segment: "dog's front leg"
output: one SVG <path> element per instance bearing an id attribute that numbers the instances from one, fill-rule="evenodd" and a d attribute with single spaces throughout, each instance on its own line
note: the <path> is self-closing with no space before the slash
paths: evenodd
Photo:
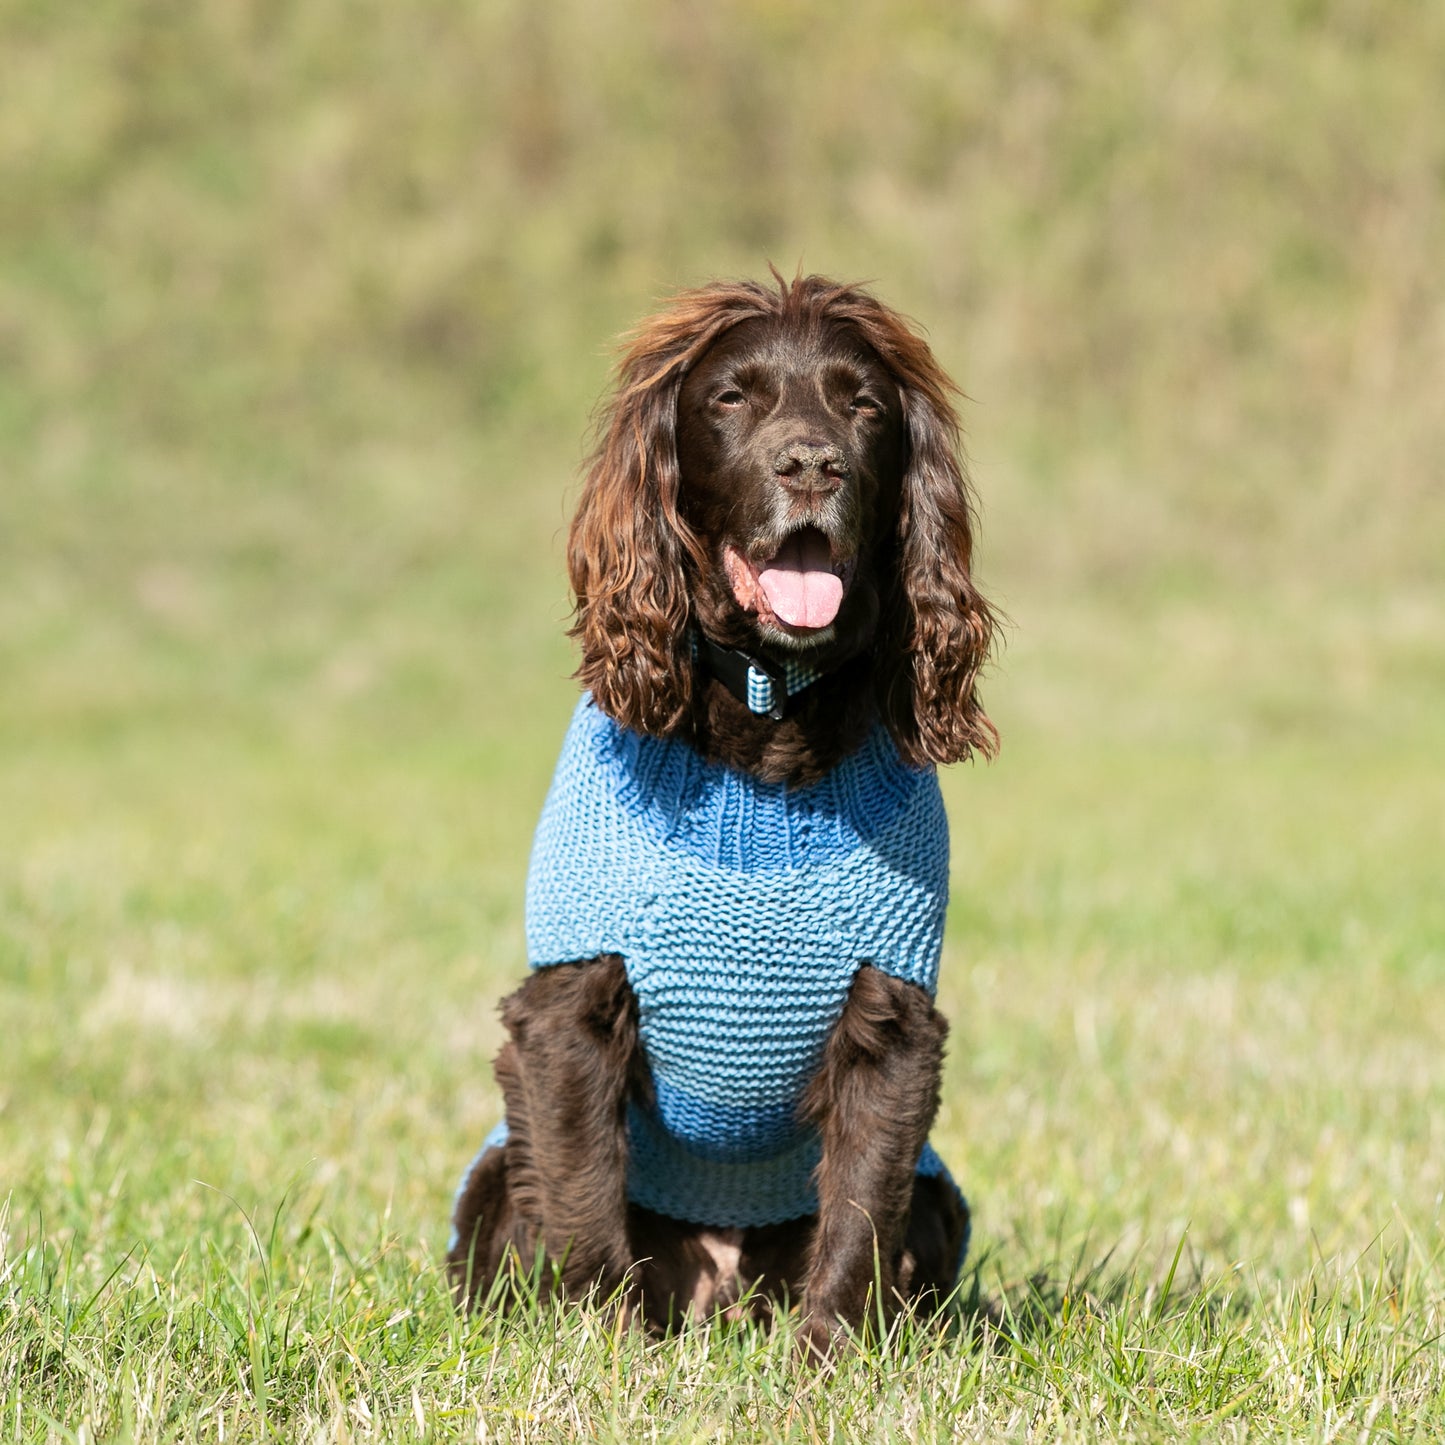
<path id="1" fill-rule="evenodd" d="M 577 1293 L 596 1283 L 607 1293 L 621 1285 L 633 1263 L 626 1230 L 626 1104 L 631 1093 L 649 1087 L 637 1032 L 637 1007 L 621 958 L 610 955 L 591 961 L 542 968 L 502 1003 L 502 1019 L 512 1038 L 497 1060 L 497 1076 L 505 1098 L 509 1131 L 507 1163 L 509 1186 L 518 1210 L 538 1223 L 546 1253 L 559 1266 L 563 1288 Z"/>
<path id="2" fill-rule="evenodd" d="M 802 1345 L 810 1354 L 827 1355 L 842 1328 L 859 1328 L 874 1310 L 886 1321 L 897 1311 L 896 1272 L 907 1229 L 916 1165 L 937 1110 L 946 1024 L 922 989 L 865 965 L 856 974 L 842 1015 L 829 1038 L 823 1065 L 804 1100 L 804 1112 L 822 1132 L 822 1160 L 817 1174 L 819 1211 L 809 1256 L 803 1302 Z"/>

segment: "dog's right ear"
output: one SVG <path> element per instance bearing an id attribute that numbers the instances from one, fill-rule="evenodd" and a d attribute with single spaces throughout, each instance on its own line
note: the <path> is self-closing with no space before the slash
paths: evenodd
<path id="1" fill-rule="evenodd" d="M 603 711 L 624 727 L 657 737 L 678 732 L 692 708 L 693 678 L 688 632 L 691 621 L 690 580 L 706 562 L 703 546 L 680 514 L 676 434 L 678 393 L 688 369 L 722 331 L 767 307 L 766 294 L 750 283 L 718 283 L 681 294 L 631 334 L 619 364 L 616 390 L 598 418 L 598 445 L 591 458 L 568 540 L 569 576 L 575 603 L 571 635 L 581 643 L 578 676 Z"/>
<path id="2" fill-rule="evenodd" d="M 690 539 L 677 510 L 678 474 L 675 440 L 676 378 L 651 386 L 621 384 L 600 423 L 600 445 L 592 458 L 568 539 L 568 566 L 576 606 L 571 634 L 580 642 L 581 658 L 577 674 L 602 710 L 624 727 L 648 734 L 666 735 L 677 729 L 691 703 L 691 668 L 686 636 L 690 611 L 684 561 Z"/>

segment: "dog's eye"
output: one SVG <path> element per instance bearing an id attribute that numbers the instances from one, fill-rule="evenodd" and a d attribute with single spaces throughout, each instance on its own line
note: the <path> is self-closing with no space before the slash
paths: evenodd
<path id="1" fill-rule="evenodd" d="M 868 416 L 877 414 L 881 409 L 880 404 L 872 397 L 866 394 L 860 393 L 850 401 L 850 409 L 856 414 Z"/>
<path id="2" fill-rule="evenodd" d="M 730 409 L 738 407 L 744 404 L 746 399 L 742 392 L 734 388 L 723 391 L 714 398 L 716 404 L 722 407 Z"/>

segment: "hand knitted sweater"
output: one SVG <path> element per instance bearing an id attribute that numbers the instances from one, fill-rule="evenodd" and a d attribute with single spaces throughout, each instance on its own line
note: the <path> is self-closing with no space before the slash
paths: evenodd
<path id="1" fill-rule="evenodd" d="M 668 1216 L 716 1226 L 758 1226 L 807 1215 L 818 1208 L 812 1176 L 822 1154 L 817 1130 L 798 1121 L 798 1104 L 844 1006 L 854 972 L 865 963 L 935 993 L 948 886 L 948 826 L 935 771 L 905 767 L 881 724 L 854 754 L 812 787 L 791 789 L 703 759 L 685 742 L 644 737 L 620 728 L 585 695 L 576 709 L 536 833 L 528 879 L 526 924 L 530 965 L 537 968 L 609 954 L 621 955 L 639 1006 L 641 1040 L 655 1085 L 655 1104 L 630 1108 L 628 1194 L 635 1203 Z M 918 1172 L 947 1175 L 941 1160 L 925 1146 Z M 504 1141 L 505 1123 L 492 1133 L 483 1149 Z"/>

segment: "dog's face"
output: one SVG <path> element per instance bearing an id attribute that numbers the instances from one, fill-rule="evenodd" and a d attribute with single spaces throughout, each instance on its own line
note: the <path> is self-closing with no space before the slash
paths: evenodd
<path id="1" fill-rule="evenodd" d="M 809 690 L 796 713 L 776 724 L 778 759 L 761 763 L 759 739 L 775 720 L 732 717 L 755 728 L 728 760 L 794 781 L 835 763 L 852 736 L 845 723 L 881 718 L 907 764 L 945 763 L 995 748 L 996 735 L 976 696 L 975 681 L 992 639 L 993 613 L 973 583 L 970 494 L 949 380 L 912 324 L 863 290 L 815 277 L 775 278 L 776 289 L 754 282 L 715 282 L 680 294 L 635 330 L 619 364 L 616 390 L 599 418 L 599 437 L 568 539 L 568 568 L 576 603 L 573 631 L 583 652 L 578 675 L 601 708 L 622 726 L 649 735 L 721 738 L 699 709 L 733 707 L 724 689 L 699 686 L 692 645 L 699 630 L 715 643 L 768 657 L 790 652 L 829 676 Z"/>
<path id="2" fill-rule="evenodd" d="M 702 629 L 717 640 L 813 655 L 850 653 L 866 642 L 877 623 L 881 569 L 893 564 L 883 542 L 893 536 L 906 450 L 903 409 L 898 384 L 857 330 L 846 322 L 824 320 L 801 326 L 794 318 L 752 318 L 724 332 L 689 371 L 677 396 L 678 509 L 710 554 L 702 575 L 694 579 L 694 606 Z"/>

